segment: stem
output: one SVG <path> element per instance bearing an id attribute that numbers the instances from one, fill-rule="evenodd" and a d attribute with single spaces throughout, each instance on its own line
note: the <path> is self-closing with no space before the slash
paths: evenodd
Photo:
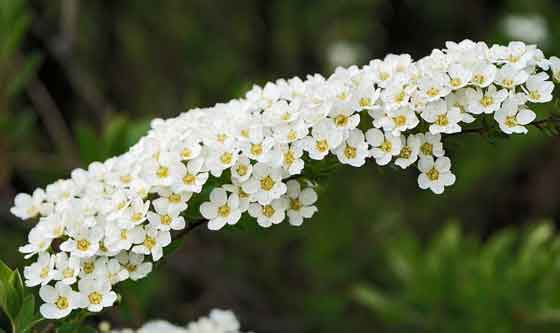
<path id="1" fill-rule="evenodd" d="M 462 131 L 457 133 L 449 134 L 446 136 L 456 136 L 464 134 L 474 133 L 477 134 L 484 135 L 491 131 L 492 130 L 497 128 L 498 127 L 494 126 L 489 128 L 484 127 L 474 128 L 463 129 Z M 545 125 L 549 124 L 550 123 L 560 123 L 560 118 L 554 116 L 550 116 L 550 117 L 537 121 L 531 123 L 526 126 L 534 126 L 538 128 L 539 129 L 543 129 Z"/>
<path id="2" fill-rule="evenodd" d="M 202 225 L 205 225 L 208 221 L 205 219 L 200 218 L 192 221 L 188 223 L 186 227 L 184 229 L 177 233 L 173 236 L 173 240 L 179 239 L 190 233 L 193 230 L 197 228 Z"/>

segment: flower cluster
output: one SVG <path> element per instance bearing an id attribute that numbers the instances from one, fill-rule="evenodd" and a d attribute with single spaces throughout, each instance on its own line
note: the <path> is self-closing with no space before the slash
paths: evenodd
<path id="1" fill-rule="evenodd" d="M 196 321 L 190 323 L 185 327 L 177 326 L 163 320 L 152 321 L 145 324 L 136 331 L 131 329 L 115 330 L 111 331 L 111 333 L 240 333 L 240 325 L 238 320 L 233 312 L 227 310 L 213 309 L 210 313 L 208 317 L 204 317 L 200 318 Z"/>
<path id="2" fill-rule="evenodd" d="M 443 135 L 461 132 L 464 126 L 483 116 L 493 118 L 504 134 L 527 133 L 527 127 L 537 117 L 527 104 L 551 102 L 554 85 L 546 72 L 552 70 L 553 78 L 560 79 L 560 58 L 547 59 L 536 46 L 514 41 L 506 46 L 491 46 L 466 40 L 459 43 L 448 42 L 443 50 L 436 49 L 430 55 L 415 62 L 407 55 L 389 55 L 383 60 L 374 60 L 362 67 L 339 68 L 328 78 L 315 74 L 304 80 L 295 78 L 253 87 L 245 97 L 204 109 L 193 109 L 173 119 L 153 121 L 150 132 L 126 153 L 103 162 L 94 162 L 85 170 L 74 170 L 70 179 L 60 180 L 30 195 L 18 194 L 11 212 L 23 219 L 38 219 L 21 251 L 28 257 L 37 256 L 37 261 L 25 268 L 26 284 L 31 287 L 41 285 L 42 313 L 46 318 L 61 318 L 77 307 L 97 312 L 116 301 L 113 285 L 126 279 L 139 279 L 147 275 L 171 242 L 171 232 L 184 229 L 196 213 L 206 219 L 208 228 L 214 230 L 236 224 L 245 212 L 254 218 L 259 225 L 266 228 L 286 220 L 292 225 L 299 226 L 316 212 L 317 195 L 310 180 L 304 173 L 304 167 L 323 159 L 360 168 L 369 159 L 382 166 L 393 163 L 403 169 L 414 166 L 419 170 L 418 187 L 440 193 L 456 181 L 442 142 Z M 206 202 L 193 204 L 195 196 Z"/>

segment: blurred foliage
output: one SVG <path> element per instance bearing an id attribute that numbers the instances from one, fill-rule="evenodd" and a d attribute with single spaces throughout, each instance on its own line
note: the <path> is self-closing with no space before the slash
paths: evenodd
<path id="1" fill-rule="evenodd" d="M 550 262 L 557 254 L 555 237 L 548 237 L 527 254 L 523 254 L 536 231 L 496 231 L 508 226 L 512 228 L 545 218 L 560 219 L 558 176 L 560 146 L 557 139 L 532 130 L 527 136 L 517 136 L 504 140 L 498 135 L 451 137 L 445 143 L 459 181 L 441 197 L 417 190 L 416 172 L 377 168 L 374 164 L 360 169 L 333 167 L 327 159 L 307 176 L 320 181 L 319 213 L 301 228 L 282 225 L 264 231 L 248 219 L 220 233 L 198 231 L 176 246 L 176 250 L 148 279 L 122 286 L 125 303 L 89 321 L 104 319 L 131 328 L 155 316 L 182 323 L 215 307 L 234 308 L 246 326 L 255 332 L 377 332 L 414 331 L 479 332 L 478 328 L 493 332 L 549 331 L 556 327 L 557 262 Z M 15 249 L 24 243 L 28 226 L 15 221 L 8 211 L 16 192 L 27 192 L 68 175 L 70 170 L 123 152 L 148 130 L 149 118 L 174 116 L 188 108 L 206 106 L 240 96 L 254 83 L 317 72 L 327 74 L 337 65 L 335 51 L 346 45 L 352 62 L 361 64 L 389 53 L 411 53 L 416 59 L 448 40 L 470 39 L 504 43 L 513 38 L 502 22 L 512 15 L 533 16 L 544 19 L 547 37 L 538 42 L 547 55 L 560 54 L 560 4 L 553 0 L 460 0 L 456 1 L 362 0 L 265 1 L 249 0 L 231 2 L 110 0 L 88 1 L 0 0 L 0 256 L 13 267 L 23 267 L 24 261 Z M 33 81 L 43 85 L 55 108 L 45 113 L 29 94 Z M 48 121 L 54 121 L 68 133 L 65 143 L 76 151 L 75 157 L 62 149 Z M 559 106 L 536 108 L 539 119 L 558 111 Z M 442 225 L 451 218 L 462 223 L 440 232 Z M 406 263 L 411 281 L 402 276 Z M 545 128 L 544 133 L 556 134 L 555 129 Z M 375 311 L 356 302 L 357 297 Z M 402 306 L 402 313 L 388 313 Z M 413 317 L 422 316 L 420 325 Z M 355 287 L 361 281 L 358 295 Z"/>
<path id="2" fill-rule="evenodd" d="M 551 332 L 557 332 L 560 327 L 560 291 L 557 284 L 560 279 L 560 238 L 554 235 L 554 229 L 549 223 L 528 229 L 516 230 L 510 229 L 502 231 L 483 243 L 463 233 L 458 225 L 453 223 L 446 227 L 425 245 L 411 233 L 403 232 L 387 241 L 382 248 L 384 261 L 391 273 L 390 278 L 382 285 L 373 286 L 365 284 L 356 287 L 354 293 L 357 300 L 368 307 L 395 332 Z"/>

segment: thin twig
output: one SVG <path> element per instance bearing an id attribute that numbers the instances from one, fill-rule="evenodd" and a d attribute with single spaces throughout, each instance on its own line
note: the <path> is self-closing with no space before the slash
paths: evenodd
<path id="1" fill-rule="evenodd" d="M 471 133 L 483 135 L 487 134 L 487 133 L 496 128 L 497 127 L 480 127 L 478 128 L 472 128 L 464 129 L 460 132 L 447 135 L 448 136 L 457 136 Z M 532 126 L 536 127 L 540 129 L 543 129 L 546 124 L 551 123 L 560 123 L 560 118 L 554 116 L 550 116 L 550 117 L 537 121 L 531 123 L 526 126 Z"/>
<path id="2" fill-rule="evenodd" d="M 44 124 L 47 131 L 58 151 L 63 154 L 64 158 L 74 161 L 78 160 L 77 157 L 77 150 L 75 146 L 69 129 L 66 124 L 61 112 L 48 90 L 42 82 L 36 78 L 32 78 L 26 88 L 26 89 L 36 111 Z"/>
<path id="3" fill-rule="evenodd" d="M 187 225 L 184 229 L 177 233 L 173 236 L 173 240 L 179 239 L 183 237 L 192 231 L 200 226 L 207 224 L 208 220 L 204 219 L 200 218 L 202 219 L 197 219 L 190 222 Z"/>

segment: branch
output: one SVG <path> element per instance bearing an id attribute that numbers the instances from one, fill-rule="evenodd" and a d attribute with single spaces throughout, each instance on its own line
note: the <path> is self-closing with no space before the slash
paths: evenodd
<path id="1" fill-rule="evenodd" d="M 192 221 L 188 223 L 186 227 L 184 229 L 177 233 L 173 236 L 173 240 L 176 240 L 181 238 L 188 234 L 193 230 L 199 227 L 200 226 L 207 224 L 208 220 L 200 218 Z"/>
<path id="2" fill-rule="evenodd" d="M 492 130 L 498 128 L 495 126 L 490 127 L 483 127 L 463 129 L 461 132 L 449 134 L 445 136 L 457 136 L 472 133 L 477 134 L 484 135 Z M 547 124 L 552 123 L 560 123 L 560 118 L 554 116 L 550 116 L 550 117 L 537 121 L 530 123 L 525 126 L 533 126 L 539 129 L 543 129 Z"/>

